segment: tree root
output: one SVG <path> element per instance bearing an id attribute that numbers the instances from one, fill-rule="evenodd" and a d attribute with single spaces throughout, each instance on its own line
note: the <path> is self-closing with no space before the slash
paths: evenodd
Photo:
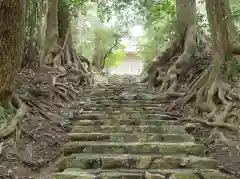
<path id="1" fill-rule="evenodd" d="M 232 132 L 236 132 L 237 133 L 240 129 L 240 128 L 234 125 L 229 124 L 225 123 L 210 122 L 202 119 L 200 118 L 196 118 L 192 117 L 194 118 L 189 118 L 183 121 L 188 121 L 196 123 L 199 123 L 203 125 L 203 126 L 215 128 L 222 128 Z"/>
<path id="2" fill-rule="evenodd" d="M 78 81 L 81 80 L 82 82 L 82 77 L 90 86 L 92 78 L 90 64 L 88 61 L 85 57 L 80 58 L 72 47 L 71 34 L 70 28 L 68 28 L 63 45 L 61 46 L 54 47 L 52 48 L 56 50 L 52 50 L 44 55 L 44 53 L 41 57 L 40 64 L 40 69 L 45 65 L 49 66 L 60 71 L 64 72 L 63 74 L 57 76 L 56 78 L 60 77 L 65 76 L 68 74 L 72 73 L 77 76 L 77 82 L 74 83 L 82 84 Z M 69 72 L 67 74 L 66 71 L 67 71 Z M 59 94 L 59 90 L 54 90 L 58 91 Z M 63 96 L 62 94 L 59 95 Z M 72 96 L 71 93 L 70 96 Z"/>
<path id="3" fill-rule="evenodd" d="M 66 102 L 70 102 L 69 101 L 67 94 L 57 89 L 53 89 L 56 94 L 57 95 L 61 98 Z"/>
<path id="4" fill-rule="evenodd" d="M 233 115 L 232 110 L 237 107 L 238 109 L 239 105 L 238 98 L 238 94 L 232 92 L 231 85 L 225 82 L 221 79 L 220 75 L 218 75 L 212 70 L 209 74 L 208 79 L 205 83 L 196 93 L 196 109 L 198 110 L 198 114 L 203 114 L 207 111 L 206 119 L 204 120 L 200 118 L 194 119 L 191 121 L 199 123 L 205 126 L 213 128 L 212 133 L 209 138 L 218 137 L 219 140 L 230 146 L 232 146 L 234 142 L 229 139 L 224 135 L 226 131 L 234 133 L 238 140 L 240 137 L 240 127 L 234 123 L 230 124 L 229 118 Z M 237 96 L 237 100 L 235 100 L 236 98 Z"/>
<path id="5" fill-rule="evenodd" d="M 200 77 L 195 79 L 192 86 L 190 86 L 190 90 L 188 91 L 184 97 L 181 97 L 179 98 L 175 101 L 169 106 L 168 106 L 167 110 L 169 111 L 173 110 L 173 108 L 177 106 L 181 106 L 181 108 L 179 109 L 183 110 L 185 104 L 189 102 L 191 99 L 195 97 L 198 90 L 207 82 L 209 75 L 211 71 L 211 67 L 208 67 L 204 72 L 203 71 L 201 76 L 200 74 Z"/>
<path id="6" fill-rule="evenodd" d="M 184 93 L 172 92 L 166 92 L 156 95 L 154 99 L 157 100 L 167 100 L 173 98 L 180 97 L 184 96 Z"/>
<path id="7" fill-rule="evenodd" d="M 10 135 L 15 131 L 16 127 L 18 124 L 26 114 L 27 112 L 27 108 L 25 104 L 21 102 L 21 101 L 18 97 L 12 96 L 14 97 L 10 100 L 12 101 L 11 103 L 13 104 L 17 107 L 17 111 L 15 116 L 12 119 L 10 123 L 7 128 L 4 129 L 0 131 L 0 138 L 4 138 L 9 136 Z"/>
<path id="8" fill-rule="evenodd" d="M 181 49 L 181 45 L 182 43 L 180 39 L 176 39 L 172 41 L 169 48 L 166 49 L 161 56 L 156 57 L 148 67 L 148 77 L 142 80 L 142 82 L 148 81 L 148 88 L 152 90 L 152 88 L 156 82 L 161 83 L 160 91 L 163 93 L 160 98 L 160 99 L 164 100 L 173 97 L 172 93 L 177 93 L 178 88 L 180 87 L 180 78 L 185 75 L 185 74 L 192 63 L 192 58 L 196 50 L 196 44 L 197 28 L 194 24 L 187 29 L 184 40 L 184 48 L 183 53 L 179 56 L 178 54 Z M 169 62 L 171 65 L 168 71 L 164 71 L 168 65 Z M 175 97 L 181 97 L 185 96 L 181 93 L 178 93 L 179 95 L 175 95 Z M 192 92 L 190 98 L 195 94 Z M 186 100 L 187 101 L 190 99 Z"/>
<path id="9" fill-rule="evenodd" d="M 172 41 L 171 42 L 169 46 L 161 55 L 157 56 L 153 59 L 151 63 L 150 62 L 147 68 L 148 77 L 147 77 L 142 81 L 148 81 L 148 88 L 151 90 L 156 82 L 156 81 L 158 74 L 162 74 L 161 73 L 166 67 L 167 62 L 172 58 L 179 49 L 181 44 L 179 38 L 178 40 L 177 38 Z"/>
<path id="10" fill-rule="evenodd" d="M 192 63 L 192 57 L 194 54 L 196 50 L 196 43 L 197 27 L 194 25 L 193 25 L 189 27 L 186 33 L 186 35 L 184 43 L 184 51 L 179 57 L 175 63 L 170 67 L 163 81 L 160 91 L 168 91 L 172 92 L 177 90 L 176 89 L 178 88 L 179 79 L 180 75 L 181 75 L 185 74 Z"/>

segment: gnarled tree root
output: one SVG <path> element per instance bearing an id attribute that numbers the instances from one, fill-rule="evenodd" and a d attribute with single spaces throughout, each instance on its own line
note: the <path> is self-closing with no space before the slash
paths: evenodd
<path id="1" fill-rule="evenodd" d="M 197 28 L 194 24 L 187 29 L 187 30 L 184 43 L 184 50 L 182 54 L 179 57 L 176 62 L 175 61 L 169 69 L 165 77 L 161 86 L 160 91 L 168 91 L 173 92 L 177 90 L 179 83 L 179 79 L 180 75 L 184 75 L 185 74 L 192 63 L 192 58 L 196 50 L 196 44 Z"/>
<path id="2" fill-rule="evenodd" d="M 191 87 L 190 85 L 190 89 L 184 96 L 177 99 L 170 106 L 168 106 L 167 110 L 169 111 L 173 110 L 173 108 L 177 106 L 181 106 L 181 110 L 183 110 L 185 104 L 189 102 L 191 99 L 195 97 L 198 90 L 207 82 L 209 75 L 211 71 L 211 67 L 208 67 L 204 72 L 203 71 L 201 76 L 200 74 L 200 77 L 195 80 L 193 81 L 195 81 Z"/>
<path id="3" fill-rule="evenodd" d="M 183 38 L 184 40 L 183 52 L 179 57 L 178 54 L 180 50 L 181 52 L 181 40 L 176 38 L 171 44 L 170 47 L 165 50 L 162 55 L 155 58 L 152 62 L 148 68 L 148 77 L 147 77 L 142 81 L 146 81 L 148 78 L 148 88 L 151 89 L 157 81 L 163 82 L 162 83 L 160 89 L 161 92 L 176 92 L 180 85 L 179 78 L 184 75 L 190 67 L 192 63 L 192 58 L 196 50 L 196 43 L 197 29 L 196 25 L 190 25 L 186 31 L 185 38 Z M 168 67 L 169 60 L 171 65 L 168 71 L 164 73 L 164 67 L 165 69 L 167 65 Z M 178 59 L 174 62 L 173 62 L 176 58 Z"/>
<path id="4" fill-rule="evenodd" d="M 42 54 L 40 62 L 40 67 L 41 69 L 41 65 L 46 65 L 51 67 L 57 69 L 62 72 L 63 75 L 61 75 L 58 77 L 66 76 L 66 74 L 74 73 L 75 76 L 77 76 L 78 82 L 76 83 L 82 83 L 82 78 L 84 78 L 84 81 L 88 81 L 86 83 L 90 85 L 91 83 L 92 78 L 91 73 L 90 75 L 91 69 L 90 64 L 86 58 L 80 58 L 72 47 L 71 35 L 70 28 L 68 28 L 63 45 L 62 46 L 58 45 L 57 47 L 51 47 L 56 50 L 50 50 L 52 51 L 45 53 L 47 54 Z"/>
<path id="5" fill-rule="evenodd" d="M 214 136 L 223 142 L 228 145 L 232 145 L 234 143 L 225 136 L 225 132 L 220 129 L 224 129 L 235 134 L 238 139 L 240 139 L 240 128 L 234 124 L 230 124 L 228 120 L 230 116 L 233 109 L 234 108 L 238 107 L 239 102 L 227 96 L 231 96 L 231 86 L 229 83 L 225 82 L 221 79 L 221 75 L 218 75 L 213 69 L 209 74 L 208 80 L 206 82 L 196 93 L 196 108 L 199 114 L 204 114 L 206 111 L 207 113 L 205 120 L 201 119 L 196 119 L 192 121 L 208 126 L 213 127 L 214 131 L 213 129 L 210 139 Z"/>
<path id="6" fill-rule="evenodd" d="M 0 138 L 4 138 L 9 136 L 10 135 L 15 131 L 17 126 L 22 119 L 26 114 L 27 112 L 27 108 L 25 104 L 21 102 L 21 100 L 17 97 L 14 96 L 11 101 L 11 103 L 15 103 L 13 104 L 17 107 L 17 111 L 16 114 L 12 119 L 10 123 L 7 127 L 7 128 L 4 129 L 0 131 Z"/>

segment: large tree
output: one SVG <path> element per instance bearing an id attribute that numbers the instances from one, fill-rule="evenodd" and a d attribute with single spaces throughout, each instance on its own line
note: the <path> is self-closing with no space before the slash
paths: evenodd
<path id="1" fill-rule="evenodd" d="M 161 91 L 166 91 L 175 92 L 179 84 L 178 83 L 179 76 L 183 75 L 190 66 L 193 59 L 192 58 L 195 52 L 196 48 L 196 37 L 197 33 L 196 18 L 196 0 L 176 0 L 176 15 L 175 32 L 174 36 L 169 45 L 162 53 L 154 58 L 152 62 L 147 69 L 148 73 L 148 87 L 151 88 L 153 87 L 157 79 L 162 82 Z M 170 63 L 174 57 L 178 57 L 174 63 Z M 169 64 L 171 65 L 169 68 Z"/>
<path id="2" fill-rule="evenodd" d="M 230 7 L 229 0 L 217 0 L 219 1 L 206 0 L 206 7 L 212 40 L 212 64 L 199 79 L 203 79 L 196 82 L 198 87 L 196 95 L 196 106 L 201 115 L 206 111 L 208 115 L 206 117 L 202 122 L 214 127 L 213 134 L 219 136 L 221 140 L 229 144 L 231 143 L 225 138 L 223 132 L 219 129 L 224 128 L 237 133 L 235 134 L 239 135 L 239 130 L 236 126 L 229 124 L 233 121 L 238 117 L 238 110 L 235 109 L 239 107 L 239 92 L 236 87 L 236 78 L 234 78 L 238 76 L 238 71 L 237 66 L 239 66 L 235 58 L 235 56 L 239 54 L 238 41 L 236 41 L 236 33 L 234 30 L 235 28 L 231 16 L 231 12 Z"/>
<path id="3" fill-rule="evenodd" d="M 24 20 L 25 14 L 24 16 L 25 6 L 25 0 L 3 0 L 0 4 L 0 65 L 0 102 L 6 99 L 10 95 L 13 88 L 14 83 L 16 75 L 20 67 L 22 57 L 23 53 L 24 29 Z"/>
<path id="4" fill-rule="evenodd" d="M 206 5 L 207 15 L 209 23 L 211 35 L 211 58 L 210 65 L 199 75 L 193 81 L 184 95 L 184 96 L 175 101 L 170 107 L 170 111 L 175 106 L 184 105 L 196 96 L 196 100 L 192 106 L 194 106 L 195 117 L 190 118 L 195 121 L 210 126 L 214 129 L 212 134 L 217 135 L 220 139 L 228 144 L 231 144 L 224 135 L 222 128 L 223 129 L 227 129 L 228 133 L 232 131 L 239 135 L 239 127 L 237 127 L 235 122 L 239 120 L 240 108 L 239 101 L 240 99 L 238 83 L 239 71 L 239 59 L 237 59 L 239 56 L 240 48 L 235 27 L 232 18 L 229 0 L 217 0 L 219 1 L 206 0 Z M 185 52 L 183 52 L 176 62 L 170 67 L 166 76 L 163 80 L 163 84 L 161 88 L 164 92 L 168 91 L 172 92 L 177 89 L 178 80 L 175 74 L 173 73 L 171 85 L 166 85 L 165 81 L 169 79 L 169 75 L 172 69 L 179 70 L 174 66 L 181 58 Z M 154 81 L 158 70 L 161 69 L 160 59 L 157 61 L 152 63 L 152 69 L 156 70 L 152 77 Z M 169 48 L 162 54 L 169 54 Z M 189 60 L 188 55 L 185 60 Z M 159 66 L 153 66 L 154 63 Z M 181 68 L 185 68 L 184 66 L 180 66 Z M 180 72 L 184 72 L 181 69 Z M 174 40 L 171 44 L 173 44 Z"/>
<path id="5" fill-rule="evenodd" d="M 86 84 L 91 84 L 91 79 L 90 64 L 88 60 L 84 57 L 80 55 L 77 55 L 76 51 L 73 45 L 72 36 L 72 32 L 71 28 L 72 20 L 74 16 L 74 9 L 71 9 L 70 5 L 72 4 L 67 1 L 63 0 L 47 0 L 47 8 L 46 23 L 46 27 L 44 41 L 43 52 L 41 55 L 40 64 L 40 68 L 46 68 L 50 70 L 57 70 L 62 74 L 70 71 L 75 75 L 65 79 L 71 80 L 75 84 L 85 83 Z M 86 65 L 83 64 L 84 61 Z"/>

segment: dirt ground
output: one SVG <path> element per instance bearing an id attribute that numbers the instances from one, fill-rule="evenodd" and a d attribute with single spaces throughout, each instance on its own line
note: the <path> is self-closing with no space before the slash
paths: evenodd
<path id="1" fill-rule="evenodd" d="M 0 179 L 19 179 L 38 178 L 40 173 L 46 168 L 60 158 L 61 158 L 61 146 L 68 141 L 66 135 L 70 128 L 70 123 L 65 109 L 63 108 L 68 104 L 61 103 L 62 106 L 56 105 L 60 103 L 58 99 L 51 101 L 40 97 L 34 99 L 34 103 L 39 107 L 34 107 L 34 105 L 28 105 L 28 112 L 24 119 L 17 126 L 15 133 L 5 139 L 1 139 L 0 147 Z M 35 75 L 31 70 L 23 70 L 18 77 L 15 92 L 17 96 L 23 96 L 29 87 L 29 82 L 34 79 Z"/>
<path id="2" fill-rule="evenodd" d="M 208 140 L 211 130 L 203 127 L 190 132 L 195 138 L 196 141 L 199 142 L 204 143 L 208 148 L 206 152 L 205 150 L 206 155 L 207 155 L 214 159 L 218 161 L 218 167 L 220 171 L 229 175 L 233 175 L 237 177 L 240 177 L 240 151 L 238 146 L 228 146 L 218 141 L 210 141 Z"/>

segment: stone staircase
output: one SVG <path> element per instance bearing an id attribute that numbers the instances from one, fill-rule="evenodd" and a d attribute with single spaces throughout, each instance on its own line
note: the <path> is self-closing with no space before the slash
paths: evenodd
<path id="1" fill-rule="evenodd" d="M 176 117 L 165 115 L 161 108 L 160 103 L 151 99 L 155 92 L 146 93 L 145 87 L 137 83 L 133 77 L 129 76 L 126 77 L 114 76 L 109 78 L 111 84 L 102 89 L 98 89 L 101 93 L 86 94 L 80 98 L 81 102 L 75 107 L 83 110 L 81 116 L 75 117 L 73 128 L 69 135 L 70 142 L 65 145 L 63 150 L 65 158 L 59 165 L 60 173 L 54 173 L 49 177 L 52 179 L 232 179 L 235 177 L 226 175 L 217 171 L 217 162 L 214 160 L 205 156 L 206 146 L 195 142 L 193 137 L 186 132 L 183 124 L 182 126 Z"/>

